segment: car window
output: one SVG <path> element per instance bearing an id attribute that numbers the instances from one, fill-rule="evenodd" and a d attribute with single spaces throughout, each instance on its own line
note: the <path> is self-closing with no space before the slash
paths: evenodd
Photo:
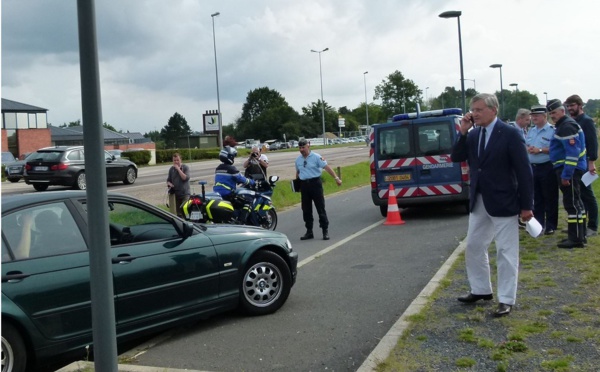
<path id="1" fill-rule="evenodd" d="M 4 164 L 16 161 L 15 160 L 14 156 L 9 152 L 2 152 L 2 160 L 1 158 L 2 164 Z"/>
<path id="2" fill-rule="evenodd" d="M 41 161 L 48 162 L 59 161 L 63 153 L 62 151 L 40 151 L 42 152 L 37 152 L 32 155 L 31 158 L 28 158 L 28 161 Z"/>
<path id="3" fill-rule="evenodd" d="M 83 152 L 80 150 L 73 150 L 68 153 L 66 157 L 67 159 L 72 161 L 77 160 L 84 160 Z"/>
<path id="4" fill-rule="evenodd" d="M 109 204 L 109 227 L 111 246 L 144 242 L 151 241 L 179 238 L 179 234 L 177 230 L 170 220 L 163 216 L 151 212 L 134 205 L 120 202 L 111 202 Z M 82 206 L 87 210 L 87 204 Z"/>
<path id="5" fill-rule="evenodd" d="M 76 223 L 66 205 L 62 202 L 31 207 L 27 209 L 13 212 L 2 217 L 2 231 L 12 254 L 12 258 L 16 260 L 63 254 L 86 250 L 87 246 Z"/>
<path id="6" fill-rule="evenodd" d="M 379 132 L 378 160 L 384 160 L 402 158 L 411 156 L 412 152 L 410 138 L 410 131 L 409 133 L 410 126 L 402 126 L 398 127 L 393 127 Z"/>
<path id="7" fill-rule="evenodd" d="M 424 124 L 418 126 L 418 147 L 420 151 L 420 155 L 438 155 L 450 153 L 452 149 L 452 137 L 450 132 L 452 127 L 448 122 L 441 122 L 439 123 Z"/>

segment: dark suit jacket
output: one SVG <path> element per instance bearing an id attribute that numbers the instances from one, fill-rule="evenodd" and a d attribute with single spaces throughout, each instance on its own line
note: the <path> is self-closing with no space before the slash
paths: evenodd
<path id="1" fill-rule="evenodd" d="M 521 210 L 533 210 L 533 176 L 522 134 L 516 129 L 499 120 L 497 120 L 482 157 L 478 156 L 479 139 L 481 128 L 472 129 L 466 136 L 460 136 L 453 148 L 451 156 L 453 162 L 468 161 L 470 169 L 470 210 L 473 210 L 476 199 L 476 192 L 481 193 L 486 210 L 489 215 L 496 217 L 505 217 L 519 214 Z"/>

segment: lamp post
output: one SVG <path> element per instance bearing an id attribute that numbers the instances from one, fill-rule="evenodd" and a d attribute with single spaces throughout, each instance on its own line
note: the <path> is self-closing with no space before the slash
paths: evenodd
<path id="1" fill-rule="evenodd" d="M 476 83 L 475 79 L 469 79 L 465 78 L 464 80 L 472 81 L 474 85 L 474 89 L 476 92 Z"/>
<path id="2" fill-rule="evenodd" d="M 444 18 L 457 18 L 458 24 L 459 51 L 460 63 L 461 84 L 463 112 L 466 112 L 466 99 L 464 85 L 463 59 L 462 50 L 461 25 L 460 27 L 460 17 L 462 13 L 461 11 L 447 11 L 440 14 L 439 13 L 439 17 Z"/>
<path id="3" fill-rule="evenodd" d="M 500 78 L 501 96 L 501 107 L 502 119 L 504 119 L 504 102 L 502 74 L 502 64 L 493 64 L 489 66 L 491 67 L 489 68 L 499 68 L 500 74 Z"/>
<path id="4" fill-rule="evenodd" d="M 515 93 L 517 104 L 517 108 L 519 108 L 519 104 L 518 89 L 518 83 L 510 83 L 509 86 L 514 87 L 515 87 Z"/>
<path id="5" fill-rule="evenodd" d="M 367 127 L 369 126 L 369 122 L 368 107 L 367 94 L 366 79 L 366 75 L 368 72 L 369 71 L 365 71 L 363 74 L 364 80 L 365 98 L 366 117 L 366 123 Z"/>
<path id="6" fill-rule="evenodd" d="M 425 102 L 427 105 L 428 98 L 427 100 L 428 96 L 428 91 L 429 87 L 426 87 L 425 90 Z"/>
<path id="7" fill-rule="evenodd" d="M 545 94 L 546 105 L 548 101 L 548 100 L 547 96 L 548 98 L 548 93 L 547 92 L 543 92 L 544 96 Z"/>
<path id="8" fill-rule="evenodd" d="M 324 106 L 323 91 L 322 70 L 321 57 L 321 53 L 329 50 L 329 48 L 326 48 L 320 51 L 312 50 L 311 48 L 311 52 L 318 53 L 319 57 L 320 76 L 321 96 L 321 100 L 322 120 L 323 140 L 323 144 L 326 145 L 327 143 L 326 139 L 325 124 L 325 115 Z"/>
<path id="9" fill-rule="evenodd" d="M 215 28 L 214 21 L 215 17 L 221 14 L 217 12 L 211 15 L 212 21 L 213 35 L 214 53 L 215 63 L 216 83 L 217 93 L 218 127 L 219 128 L 218 135 L 218 139 L 217 143 L 220 148 L 223 147 L 222 128 L 222 119 L 220 107 L 219 83 L 218 75 L 217 58 L 216 47 Z"/>

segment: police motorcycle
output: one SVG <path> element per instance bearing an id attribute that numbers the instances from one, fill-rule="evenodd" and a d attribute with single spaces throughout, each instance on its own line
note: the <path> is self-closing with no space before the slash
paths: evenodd
<path id="1" fill-rule="evenodd" d="M 206 180 L 198 183 L 201 187 L 201 193 L 191 195 L 189 199 L 183 206 L 183 212 L 187 221 L 199 223 L 222 223 L 239 224 L 257 226 L 270 230 L 275 230 L 278 220 L 277 213 L 271 199 L 276 182 L 279 180 L 279 176 L 270 176 L 268 180 L 264 180 L 256 181 L 255 186 L 251 188 L 242 187 L 235 190 L 235 197 L 232 202 L 223 199 L 219 193 L 205 191 Z M 243 207 L 249 202 L 251 210 L 244 222 L 239 220 Z"/>

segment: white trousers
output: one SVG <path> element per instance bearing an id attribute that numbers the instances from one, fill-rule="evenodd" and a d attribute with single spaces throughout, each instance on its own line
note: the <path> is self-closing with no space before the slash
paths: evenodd
<path id="1" fill-rule="evenodd" d="M 519 249 L 518 216 L 502 217 L 493 217 L 488 214 L 485 208 L 481 194 L 477 193 L 475 206 L 469 217 L 466 253 L 465 252 L 467 274 L 471 289 L 471 293 L 481 295 L 493 293 L 492 289 L 488 250 L 490 244 L 494 239 L 496 244 L 497 258 L 497 296 L 500 303 L 515 305 L 518 279 Z"/>

